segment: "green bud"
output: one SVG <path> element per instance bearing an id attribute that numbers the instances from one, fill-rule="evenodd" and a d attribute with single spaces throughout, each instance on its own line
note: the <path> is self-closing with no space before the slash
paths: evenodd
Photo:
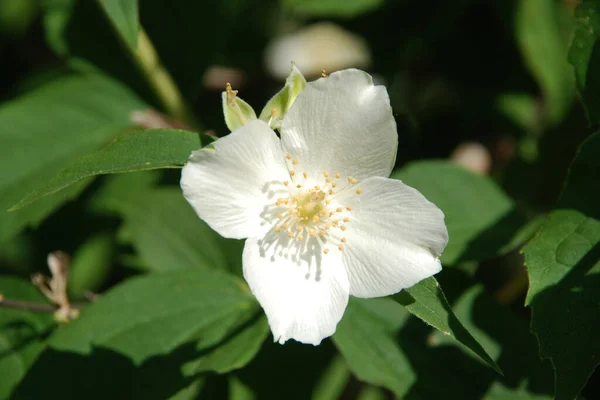
<path id="1" fill-rule="evenodd" d="M 272 129 L 280 129 L 283 118 L 294 102 L 299 93 L 305 88 L 307 81 L 293 62 L 291 70 L 284 87 L 275 95 L 271 98 L 262 111 L 259 118 L 268 123 Z"/>
<path id="2" fill-rule="evenodd" d="M 243 126 L 248 122 L 257 118 L 255 112 L 250 105 L 238 97 L 237 96 L 238 90 L 232 90 L 231 84 L 227 83 L 226 90 L 222 94 L 222 103 L 225 122 L 230 131 L 233 131 Z"/>

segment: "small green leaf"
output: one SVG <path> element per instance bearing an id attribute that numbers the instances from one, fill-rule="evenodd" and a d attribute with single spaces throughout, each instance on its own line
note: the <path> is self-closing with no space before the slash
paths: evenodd
<path id="1" fill-rule="evenodd" d="M 121 135 L 103 149 L 82 157 L 65 168 L 44 187 L 29 194 L 9 211 L 17 210 L 39 199 L 59 191 L 83 179 L 97 175 L 139 171 L 163 168 L 178 168 L 183 166 L 187 161 L 192 151 L 201 148 L 199 137 L 196 133 L 181 130 L 167 129 L 157 129 L 153 130 L 136 131 Z"/>
<path id="2" fill-rule="evenodd" d="M 565 7 L 557 2 L 545 0 L 519 0 L 515 23 L 516 35 L 524 60 L 532 74 L 537 80 L 543 94 L 544 118 L 548 124 L 554 125 L 562 121 L 571 106 L 574 95 L 574 82 L 571 69 L 567 62 L 567 50 L 570 37 L 570 29 L 566 25 L 567 17 Z"/>
<path id="3" fill-rule="evenodd" d="M 198 359 L 185 365 L 184 370 L 187 374 L 196 374 L 202 372 L 214 372 L 222 374 L 244 367 L 258 352 L 269 332 L 269 327 L 264 315 L 260 315 L 247 323 L 231 338 L 214 349 L 213 351 Z"/>
<path id="4" fill-rule="evenodd" d="M 292 67 L 289 75 L 283 88 L 269 100 L 259 116 L 260 119 L 268 123 L 274 129 L 280 129 L 283 118 L 290 108 L 299 94 L 304 88 L 305 88 L 307 81 L 292 61 Z"/>
<path id="5" fill-rule="evenodd" d="M 164 271 L 185 268 L 210 268 L 225 269 L 228 265 L 228 259 L 224 254 L 225 245 L 231 242 L 222 238 L 205 224 L 196 214 L 183 196 L 179 187 L 167 187 L 159 188 L 151 186 L 152 180 L 145 180 L 145 172 L 113 176 L 94 198 L 93 207 L 97 210 L 121 214 L 128 237 L 149 270 Z M 238 269 L 241 265 L 235 265 Z"/>
<path id="6" fill-rule="evenodd" d="M 394 331 L 387 319 L 393 315 L 398 316 L 397 321 L 401 321 L 403 309 L 389 299 L 363 299 L 351 298 L 347 308 L 333 338 L 334 343 L 347 362 L 351 369 L 358 378 L 374 385 L 380 385 L 390 389 L 398 396 L 403 397 L 415 381 L 415 375 L 408 361 L 402 351 L 395 342 L 393 335 Z M 381 308 L 390 311 L 385 320 L 380 316 Z M 370 309 L 380 309 L 376 314 Z"/>
<path id="7" fill-rule="evenodd" d="M 600 35 L 600 0 L 582 0 L 577 7 L 575 11 L 575 23 L 574 36 L 569 50 L 568 59 L 571 64 L 574 68 L 578 89 L 583 99 L 583 103 L 590 123 L 595 124 L 600 123 L 600 43 L 598 39 Z"/>
<path id="8" fill-rule="evenodd" d="M 535 239 L 524 249 L 525 261 L 529 273 L 530 281 L 526 302 L 532 309 L 531 329 L 537 335 L 541 357 L 550 359 L 555 370 L 556 399 L 574 399 L 600 361 L 600 343 L 595 335 L 600 326 L 600 231 L 600 188 L 598 184 L 600 177 L 600 133 L 595 133 L 582 145 L 571 166 L 566 185 L 555 208 Z"/>
<path id="9" fill-rule="evenodd" d="M 106 14 L 111 23 L 127 45 L 134 51 L 136 50 L 139 30 L 140 27 L 138 15 L 138 0 L 98 0 L 103 10 Z"/>
<path id="10" fill-rule="evenodd" d="M 233 131 L 243 126 L 248 122 L 257 118 L 255 112 L 251 106 L 243 100 L 237 96 L 238 90 L 232 90 L 231 86 L 228 82 L 226 91 L 222 92 L 222 105 L 225 122 L 230 131 Z"/>
<path id="11" fill-rule="evenodd" d="M 459 262 L 485 259 L 498 254 L 512 239 L 526 221 L 515 211 L 513 202 L 490 178 L 475 174 L 455 164 L 445 161 L 422 161 L 412 163 L 399 171 L 392 174 L 392 178 L 399 179 L 418 190 L 430 201 L 437 205 L 444 213 L 449 235 L 449 242 L 441 258 L 443 264 L 455 264 Z"/>
<path id="12" fill-rule="evenodd" d="M 52 314 L 45 314 L 28 311 L 6 308 L 2 308 L 0 315 L 0 372 L 0 398 L 9 399 L 12 391 L 25 375 L 37 357 L 44 348 L 43 336 L 54 323 Z M 45 299 L 30 282 L 10 277 L 0 276 L 0 292 L 6 299 L 46 303 Z"/>
<path id="13" fill-rule="evenodd" d="M 99 291 L 106 282 L 109 277 L 113 266 L 116 249 L 116 245 L 114 237 L 112 233 L 102 233 L 93 236 L 85 241 L 73 254 L 71 258 L 71 266 L 68 278 L 68 293 L 71 298 L 83 298 L 88 291 L 95 292 Z"/>
<path id="14" fill-rule="evenodd" d="M 0 165 L 0 240 L 5 238 L 27 226 L 38 222 L 66 200 L 76 195 L 89 181 L 83 181 L 57 196 L 48 197 L 28 209 L 10 213 L 4 212 L 29 193 L 44 185 L 61 170 L 75 159 L 103 145 L 115 135 L 130 127 L 130 112 L 147 108 L 132 92 L 120 84 L 100 75 L 80 75 L 61 78 L 0 107 L 0 147 L 11 150 L 4 152 Z"/>
<path id="15" fill-rule="evenodd" d="M 456 317 L 446 299 L 444 294 L 435 278 L 431 277 L 420 282 L 412 287 L 405 290 L 394 296 L 395 300 L 404 306 L 411 313 L 444 334 L 452 337 L 467 349 L 474 353 L 496 371 L 501 374 L 503 373 L 495 362 L 481 345 L 469 332 Z"/>
<path id="16" fill-rule="evenodd" d="M 319 17 L 331 16 L 334 17 L 354 17 L 376 9 L 380 7 L 384 4 L 384 0 L 281 0 L 288 6 L 298 13 Z"/>

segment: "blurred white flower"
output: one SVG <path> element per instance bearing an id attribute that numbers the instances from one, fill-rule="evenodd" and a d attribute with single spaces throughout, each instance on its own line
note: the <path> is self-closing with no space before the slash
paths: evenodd
<path id="1" fill-rule="evenodd" d="M 397 180 L 387 179 L 394 165 L 397 148 L 397 134 L 386 88 L 373 85 L 370 75 L 358 70 L 344 70 L 307 84 L 283 119 L 280 139 L 263 120 L 254 120 L 214 143 L 213 148 L 195 151 L 182 172 L 181 184 L 185 196 L 201 218 L 222 235 L 229 238 L 247 238 L 243 254 L 244 277 L 265 311 L 275 340 L 283 343 L 289 339 L 316 345 L 324 338 L 333 334 L 347 304 L 349 295 L 371 297 L 391 295 L 441 271 L 439 258 L 448 240 L 443 213 L 416 190 Z"/>
<path id="2" fill-rule="evenodd" d="M 371 63 L 371 56 L 367 43 L 363 38 L 345 30 L 335 24 L 327 22 L 321 22 L 303 28 L 292 34 L 274 39 L 268 46 L 265 53 L 265 65 L 270 74 L 279 79 L 285 79 L 289 72 L 289 64 L 293 61 L 306 77 L 318 77 L 323 70 L 331 72 L 350 67 L 366 69 Z"/>

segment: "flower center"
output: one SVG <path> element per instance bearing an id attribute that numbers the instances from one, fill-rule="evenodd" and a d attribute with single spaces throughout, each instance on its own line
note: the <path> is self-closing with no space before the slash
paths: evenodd
<path id="1" fill-rule="evenodd" d="M 286 181 L 282 183 L 287 189 L 287 196 L 281 197 L 277 199 L 274 210 L 278 220 L 275 224 L 273 229 L 276 234 L 301 242 L 299 249 L 309 246 L 302 246 L 311 241 L 316 242 L 324 254 L 328 254 L 331 246 L 343 251 L 347 242 L 345 234 L 351 220 L 352 207 L 341 204 L 338 193 L 342 192 L 360 195 L 362 191 L 361 187 L 356 188 L 357 180 L 350 177 L 343 181 L 340 172 L 331 175 L 327 172 L 323 172 L 322 176 L 309 179 L 307 171 L 297 175 L 295 169 L 299 162 L 287 154 L 286 159 L 291 162 L 290 171 L 291 181 Z M 343 198 L 347 198 L 346 193 Z"/>

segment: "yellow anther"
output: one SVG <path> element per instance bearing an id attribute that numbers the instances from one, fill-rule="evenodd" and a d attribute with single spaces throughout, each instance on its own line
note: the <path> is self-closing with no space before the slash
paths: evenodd
<path id="1" fill-rule="evenodd" d="M 340 179 L 341 175 L 340 173 L 336 173 L 335 176 L 336 179 Z"/>
<path id="2" fill-rule="evenodd" d="M 293 160 L 292 163 L 294 165 L 298 165 L 299 163 L 299 161 L 297 160 Z"/>
<path id="3" fill-rule="evenodd" d="M 282 224 L 282 227 L 285 229 L 287 229 L 289 225 L 287 222 L 286 222 Z"/>
<path id="4" fill-rule="evenodd" d="M 349 183 L 354 184 L 358 183 L 357 182 L 357 180 L 356 179 L 352 177 L 348 177 L 347 179 Z"/>
<path id="5" fill-rule="evenodd" d="M 291 154 L 288 153 L 285 155 L 286 159 L 290 160 L 292 158 Z"/>
<path id="6" fill-rule="evenodd" d="M 337 185 L 337 183 L 333 182 L 332 184 L 332 188 L 335 188 Z"/>
<path id="7" fill-rule="evenodd" d="M 309 233 L 311 237 L 316 237 L 317 235 L 317 231 L 313 230 L 310 230 Z"/>
<path id="8" fill-rule="evenodd" d="M 308 176 L 307 172 L 303 172 L 303 175 L 306 180 L 308 177 Z"/>
<path id="9" fill-rule="evenodd" d="M 325 201 L 327 205 L 329 205 L 331 201 L 330 199 L 326 199 Z"/>
<path id="10" fill-rule="evenodd" d="M 338 227 L 338 222 L 336 221 L 335 220 L 332 224 L 333 227 Z"/>
<path id="11" fill-rule="evenodd" d="M 274 231 L 275 229 L 275 232 L 279 233 L 280 231 L 280 227 L 279 226 L 275 226 Z"/>
<path id="12" fill-rule="evenodd" d="M 315 215 L 313 218 L 313 222 L 319 222 L 320 219 L 318 215 Z"/>
<path id="13" fill-rule="evenodd" d="M 323 173 L 324 177 L 328 178 L 329 177 L 329 173 L 327 172 L 325 172 Z"/>
<path id="14" fill-rule="evenodd" d="M 325 224 L 324 228 L 325 230 L 329 230 L 331 227 L 331 225 L 329 224 Z"/>
<path id="15" fill-rule="evenodd" d="M 347 227 L 345 225 L 341 225 L 340 228 L 342 231 L 346 231 Z"/>
<path id="16" fill-rule="evenodd" d="M 344 246 L 343 245 L 339 245 L 338 248 L 341 252 L 342 251 L 344 250 Z"/>
<path id="17" fill-rule="evenodd" d="M 336 193 L 333 189 L 329 191 L 329 195 L 334 195 Z"/>
<path id="18" fill-rule="evenodd" d="M 352 211 L 352 207 L 351 206 L 347 206 L 346 208 L 348 211 Z"/>
<path id="19" fill-rule="evenodd" d="M 299 184 L 298 183 L 297 188 L 302 188 L 302 186 L 303 185 Z"/>
<path id="20" fill-rule="evenodd" d="M 346 223 L 350 221 L 350 218 L 349 217 L 345 217 L 343 220 L 343 222 L 347 222 Z"/>
<path id="21" fill-rule="evenodd" d="M 326 247 L 323 251 L 324 254 L 328 254 L 329 253 L 329 249 L 327 248 Z"/>
<path id="22" fill-rule="evenodd" d="M 318 185 L 317 184 L 314 188 L 314 190 L 319 191 L 320 190 L 320 186 Z"/>
<path id="23" fill-rule="evenodd" d="M 283 218 L 283 213 L 278 213 L 277 216 L 280 220 L 281 219 Z"/>
<path id="24" fill-rule="evenodd" d="M 306 215 L 303 219 L 304 221 L 308 221 L 308 217 Z"/>
<path id="25" fill-rule="evenodd" d="M 356 194 L 360 195 L 362 193 L 362 189 L 360 188 L 359 187 L 356 191 Z"/>
<path id="26" fill-rule="evenodd" d="M 303 240 L 303 236 L 302 235 L 298 235 L 297 238 L 298 242 L 299 241 Z"/>
<path id="27" fill-rule="evenodd" d="M 300 232 L 304 231 L 303 230 L 303 227 L 301 226 L 297 226 L 296 230 Z"/>
<path id="28" fill-rule="evenodd" d="M 285 181 L 283 182 L 284 186 L 288 186 L 289 185 L 289 181 Z"/>
<path id="29" fill-rule="evenodd" d="M 347 238 L 345 237 L 344 236 L 341 240 L 341 242 L 345 243 L 346 241 L 347 243 Z"/>
<path id="30" fill-rule="evenodd" d="M 290 170 L 290 176 L 292 176 L 292 178 L 295 174 L 295 170 Z"/>
<path id="31" fill-rule="evenodd" d="M 319 212 L 323 215 L 326 215 L 327 214 L 327 210 L 324 209 Z"/>
<path id="32" fill-rule="evenodd" d="M 319 236 L 321 236 L 321 237 L 326 235 L 326 231 L 324 230 L 320 230 L 319 232 Z"/>
<path id="33" fill-rule="evenodd" d="M 342 207 L 338 207 L 336 210 L 336 212 L 340 213 L 344 210 L 343 209 Z"/>
<path id="34" fill-rule="evenodd" d="M 331 183 L 331 179 L 329 178 L 327 178 L 326 181 L 326 183 Z"/>
<path id="35" fill-rule="evenodd" d="M 294 233 L 292 232 L 288 232 L 288 237 L 290 238 L 294 237 Z"/>

